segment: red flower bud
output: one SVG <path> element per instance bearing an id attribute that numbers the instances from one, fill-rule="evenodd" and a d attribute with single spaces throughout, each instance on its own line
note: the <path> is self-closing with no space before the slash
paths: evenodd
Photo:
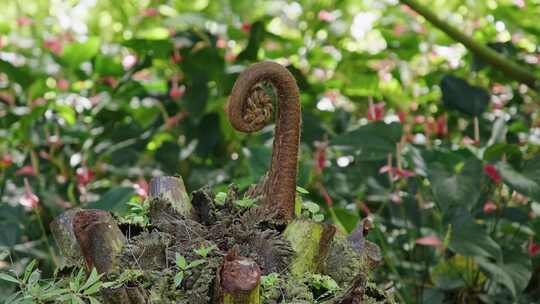
<path id="1" fill-rule="evenodd" d="M 486 201 L 483 207 L 483 212 L 486 214 L 490 214 L 497 210 L 497 205 L 491 201 Z"/>
<path id="2" fill-rule="evenodd" d="M 490 164 L 486 164 L 484 167 L 484 173 L 490 177 L 496 184 L 498 184 L 502 182 L 502 178 L 498 172 L 494 165 Z"/>

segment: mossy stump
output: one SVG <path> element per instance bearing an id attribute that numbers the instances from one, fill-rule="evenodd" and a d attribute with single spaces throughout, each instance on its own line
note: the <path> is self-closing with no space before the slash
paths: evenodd
<path id="1" fill-rule="evenodd" d="M 155 177 L 150 184 L 149 209 L 148 213 L 149 225 L 135 229 L 140 234 L 124 236 L 112 216 L 105 211 L 79 209 L 68 211 L 55 220 L 51 227 L 66 264 L 85 266 L 89 271 L 94 267 L 109 281 L 114 282 L 115 288 L 101 290 L 104 303 L 136 304 L 149 303 L 205 304 L 211 303 L 232 304 L 317 303 L 334 304 L 393 303 L 392 297 L 369 282 L 369 275 L 381 259 L 380 249 L 365 239 L 369 224 L 363 221 L 349 237 L 330 224 L 316 222 L 306 218 L 295 218 L 296 180 L 300 131 L 300 95 L 294 77 L 285 67 L 272 62 L 262 62 L 252 65 L 239 75 L 226 107 L 232 126 L 242 132 L 254 132 L 261 129 L 275 116 L 276 123 L 271 162 L 268 173 L 259 184 L 241 195 L 235 186 L 230 186 L 228 192 L 217 195 L 208 188 L 197 190 L 189 196 L 181 177 Z M 274 94 L 268 94 L 268 90 L 274 90 Z"/>

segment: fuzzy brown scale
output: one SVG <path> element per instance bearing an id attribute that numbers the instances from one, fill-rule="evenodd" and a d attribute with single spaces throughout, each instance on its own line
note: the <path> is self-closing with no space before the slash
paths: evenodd
<path id="1" fill-rule="evenodd" d="M 228 114 L 232 126 L 239 131 L 249 133 L 258 131 L 265 126 L 274 111 L 271 105 L 271 99 L 259 85 L 263 83 L 268 83 L 275 89 L 277 98 L 275 136 L 273 144 L 272 159 L 266 183 L 263 190 L 267 207 L 271 206 L 277 208 L 283 220 L 290 221 L 294 214 L 294 209 L 299 141 L 301 120 L 299 91 L 294 77 L 287 69 L 276 63 L 267 61 L 254 64 L 249 67 L 240 74 L 232 90 L 228 103 Z"/>

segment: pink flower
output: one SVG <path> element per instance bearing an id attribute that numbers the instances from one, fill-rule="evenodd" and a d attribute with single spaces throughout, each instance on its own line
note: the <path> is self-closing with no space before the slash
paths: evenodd
<path id="1" fill-rule="evenodd" d="M 465 136 L 462 140 L 462 144 L 467 145 L 477 145 L 480 143 L 471 138 L 467 136 Z"/>
<path id="2" fill-rule="evenodd" d="M 396 24 L 394 27 L 393 32 L 396 37 L 400 37 L 405 31 L 406 33 L 406 27 L 400 24 Z"/>
<path id="3" fill-rule="evenodd" d="M 486 214 L 490 214 L 497 210 L 497 205 L 491 201 L 486 201 L 483 207 L 483 212 Z"/>
<path id="4" fill-rule="evenodd" d="M 24 184 L 25 188 L 23 196 L 19 199 L 19 203 L 23 206 L 27 208 L 32 209 L 37 207 L 39 202 L 39 198 L 33 193 L 27 179 L 25 178 L 24 180 Z"/>
<path id="5" fill-rule="evenodd" d="M 332 22 L 336 20 L 336 17 L 332 13 L 325 10 L 321 10 L 320 12 L 319 10 L 318 16 L 319 20 L 326 22 Z"/>
<path id="6" fill-rule="evenodd" d="M 227 44 L 226 40 L 220 37 L 220 38 L 217 39 L 216 43 L 216 47 L 222 49 L 226 48 Z"/>
<path id="7" fill-rule="evenodd" d="M 173 85 L 169 92 L 169 96 L 173 99 L 177 99 L 182 97 L 184 95 L 185 91 L 185 86 L 183 85 L 179 86 L 175 84 L 173 84 Z"/>
<path id="8" fill-rule="evenodd" d="M 17 170 L 15 173 L 16 176 L 37 176 L 37 174 L 34 169 L 31 165 L 26 165 Z"/>
<path id="9" fill-rule="evenodd" d="M 27 26 L 32 24 L 33 22 L 34 21 L 30 18 L 26 16 L 22 16 L 22 17 L 17 18 L 17 24 L 20 26 Z"/>
<path id="10" fill-rule="evenodd" d="M 61 40 L 57 38 L 55 38 L 45 39 L 43 47 L 46 49 L 47 49 L 56 55 L 61 55 L 63 52 L 63 44 Z"/>
<path id="11" fill-rule="evenodd" d="M 319 184 L 319 190 L 321 193 L 327 206 L 330 208 L 333 208 L 333 200 L 326 189 L 323 184 Z"/>
<path id="12" fill-rule="evenodd" d="M 117 86 L 118 82 L 114 77 L 110 76 L 107 76 L 102 79 L 102 80 L 104 84 L 108 85 L 113 88 L 115 88 Z"/>
<path id="13" fill-rule="evenodd" d="M 399 111 L 401 112 L 397 112 L 399 113 L 397 114 L 401 124 L 405 123 L 407 117 L 407 113 L 406 113 L 402 111 Z"/>
<path id="14" fill-rule="evenodd" d="M 152 8 L 147 8 L 142 11 L 141 14 L 142 16 L 147 17 L 153 17 L 158 15 L 159 14 L 159 10 L 156 8 L 154 8 L 150 7 Z"/>
<path id="15" fill-rule="evenodd" d="M 385 165 L 379 169 L 379 174 L 383 174 L 386 173 L 391 174 L 393 180 L 395 181 L 399 179 L 400 178 L 407 177 L 411 177 L 415 176 L 415 173 L 411 171 Z"/>
<path id="16" fill-rule="evenodd" d="M 528 245 L 528 252 L 531 257 L 533 257 L 537 255 L 540 251 L 540 244 L 536 243 L 532 241 L 530 241 L 530 243 Z"/>
<path id="17" fill-rule="evenodd" d="M 70 83 L 65 79 L 60 79 L 57 81 L 57 85 L 58 89 L 64 91 L 69 89 Z"/>
<path id="18" fill-rule="evenodd" d="M 380 102 L 369 106 L 368 111 L 368 115 L 367 117 L 369 121 L 377 121 L 382 119 L 384 114 L 384 110 L 385 104 L 384 102 Z"/>
<path id="19" fill-rule="evenodd" d="M 414 118 L 414 122 L 417 124 L 422 124 L 426 121 L 425 116 L 421 115 L 416 115 Z"/>
<path id="20" fill-rule="evenodd" d="M 183 58 L 178 50 L 179 49 L 175 49 L 171 57 L 171 61 L 175 64 L 176 64 L 180 63 L 183 59 Z"/>
<path id="21" fill-rule="evenodd" d="M 189 115 L 188 112 L 184 111 L 180 112 L 177 113 L 177 114 L 173 116 L 168 118 L 165 122 L 165 129 L 169 129 L 177 124 Z"/>
<path id="22" fill-rule="evenodd" d="M 403 201 L 401 196 L 399 192 L 398 190 L 398 192 L 390 193 L 390 200 L 394 203 L 398 205 L 402 203 Z"/>
<path id="23" fill-rule="evenodd" d="M 76 173 L 77 182 L 79 187 L 84 187 L 93 180 L 94 176 L 94 174 L 92 170 L 85 166 L 84 166 L 77 168 Z"/>
<path id="24" fill-rule="evenodd" d="M 137 62 L 137 58 L 135 55 L 129 54 L 125 56 L 124 56 L 122 61 L 122 65 L 125 70 L 127 70 L 134 66 Z"/>
<path id="25" fill-rule="evenodd" d="M 231 52 L 226 52 L 226 54 L 224 56 L 225 61 L 229 62 L 233 62 L 237 59 L 237 55 Z"/>
<path id="26" fill-rule="evenodd" d="M 442 241 L 436 236 L 427 236 L 425 237 L 424 237 L 416 239 L 415 243 L 420 245 L 427 246 L 435 247 L 439 247 L 443 245 Z"/>
<path id="27" fill-rule="evenodd" d="M 437 123 L 436 121 L 437 127 L 437 134 L 439 137 L 443 137 L 447 136 L 448 132 L 447 121 L 446 116 L 443 114 L 437 118 Z"/>
<path id="28" fill-rule="evenodd" d="M 246 22 L 243 22 L 241 26 L 241 30 L 246 33 L 249 33 L 251 29 L 251 24 Z"/>
<path id="29" fill-rule="evenodd" d="M 484 173 L 487 175 L 497 184 L 501 183 L 502 179 L 502 178 L 498 172 L 494 165 L 490 164 L 486 164 L 484 167 Z"/>
<path id="30" fill-rule="evenodd" d="M 137 195 L 142 199 L 146 199 L 148 195 L 149 186 L 146 180 L 141 176 L 135 184 L 133 184 L 133 186 Z"/>

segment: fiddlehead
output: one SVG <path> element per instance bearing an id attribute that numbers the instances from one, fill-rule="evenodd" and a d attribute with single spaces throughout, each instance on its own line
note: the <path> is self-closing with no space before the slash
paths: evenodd
<path id="1" fill-rule="evenodd" d="M 298 153 L 300 133 L 300 108 L 299 91 L 295 79 L 287 69 L 276 63 L 268 61 L 254 64 L 241 73 L 234 86 L 228 102 L 228 114 L 232 125 L 237 130 L 250 133 L 260 130 L 270 121 L 273 112 L 272 99 L 261 86 L 262 83 L 269 83 L 274 87 L 277 98 L 276 123 L 272 154 L 272 159 L 267 180 L 264 189 L 265 198 L 267 206 L 277 207 L 281 217 L 287 221 L 292 219 L 294 214 Z"/>

